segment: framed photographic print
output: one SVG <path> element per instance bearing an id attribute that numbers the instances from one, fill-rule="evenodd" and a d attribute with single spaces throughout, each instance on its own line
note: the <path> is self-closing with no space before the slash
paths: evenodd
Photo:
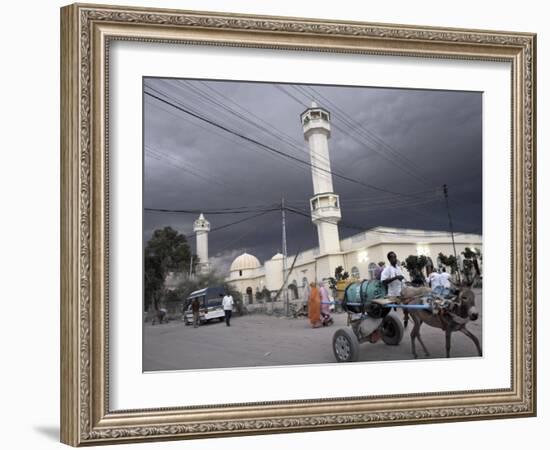
<path id="1" fill-rule="evenodd" d="M 535 281 L 535 134 L 536 38 L 534 34 L 105 6 L 73 5 L 61 9 L 62 165 L 62 396 L 61 441 L 74 446 L 114 443 L 532 416 L 536 414 Z"/>

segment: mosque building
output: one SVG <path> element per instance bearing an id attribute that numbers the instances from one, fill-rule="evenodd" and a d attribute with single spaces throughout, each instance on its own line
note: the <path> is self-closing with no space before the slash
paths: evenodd
<path id="1" fill-rule="evenodd" d="M 339 236 L 338 224 L 341 220 L 340 199 L 338 194 L 334 192 L 330 162 L 329 145 L 331 130 L 330 112 L 313 102 L 310 108 L 303 112 L 300 117 L 305 139 L 309 146 L 313 187 L 313 195 L 310 200 L 311 220 L 317 229 L 318 247 L 301 252 L 297 255 L 287 255 L 286 270 L 291 270 L 287 280 L 291 298 L 301 298 L 309 282 L 319 282 L 334 276 L 336 267 L 341 266 L 353 277 L 359 279 L 372 279 L 379 262 L 387 262 L 387 253 L 394 250 L 399 260 L 411 255 L 425 255 L 431 259 L 434 267 L 442 266 L 437 256 L 440 252 L 446 255 L 454 254 L 448 232 L 378 227 L 361 232 L 342 240 Z M 263 264 L 253 255 L 244 252 L 232 262 L 226 281 L 231 283 L 243 296 L 246 303 L 255 303 L 255 292 L 266 289 L 275 294 L 281 289 L 285 276 L 285 266 L 284 255 L 277 253 Z M 201 270 L 208 270 L 208 235 L 210 224 L 202 213 L 194 224 L 197 252 L 201 262 Z M 455 233 L 454 239 L 457 257 L 466 247 L 482 249 L 482 235 Z"/>

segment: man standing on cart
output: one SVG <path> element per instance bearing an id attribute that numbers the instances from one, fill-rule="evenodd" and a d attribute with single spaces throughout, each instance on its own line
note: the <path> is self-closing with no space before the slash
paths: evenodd
<path id="1" fill-rule="evenodd" d="M 387 289 L 387 293 L 388 297 L 400 297 L 402 289 L 402 281 L 404 280 L 404 276 L 401 267 L 398 263 L 396 254 L 391 250 L 387 255 L 390 265 L 385 267 L 381 275 L 381 280 L 384 285 Z"/>

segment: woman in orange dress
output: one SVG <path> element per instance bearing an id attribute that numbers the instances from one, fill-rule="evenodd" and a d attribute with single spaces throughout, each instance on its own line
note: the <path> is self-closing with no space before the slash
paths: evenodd
<path id="1" fill-rule="evenodd" d="M 322 323 L 320 319 L 321 303 L 320 293 L 318 288 L 315 283 L 311 282 L 310 285 L 311 291 L 308 300 L 308 317 L 310 321 L 312 328 L 317 328 L 322 326 Z"/>

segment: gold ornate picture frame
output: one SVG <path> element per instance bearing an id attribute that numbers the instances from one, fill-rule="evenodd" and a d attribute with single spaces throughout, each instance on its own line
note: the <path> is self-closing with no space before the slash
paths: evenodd
<path id="1" fill-rule="evenodd" d="M 61 441 L 74 446 L 146 441 L 305 431 L 534 416 L 536 412 L 536 168 L 535 164 L 536 136 L 535 99 L 536 77 L 536 38 L 535 34 L 335 21 L 75 4 L 61 9 L 61 414 Z M 349 398 L 329 398 L 199 406 L 185 405 L 152 409 L 114 410 L 110 407 L 109 365 L 109 182 L 109 48 L 114 41 L 129 41 L 264 49 L 268 51 L 285 50 L 479 61 L 508 62 L 511 66 L 511 221 L 511 344 L 509 388 L 371 396 L 361 395 Z"/>

